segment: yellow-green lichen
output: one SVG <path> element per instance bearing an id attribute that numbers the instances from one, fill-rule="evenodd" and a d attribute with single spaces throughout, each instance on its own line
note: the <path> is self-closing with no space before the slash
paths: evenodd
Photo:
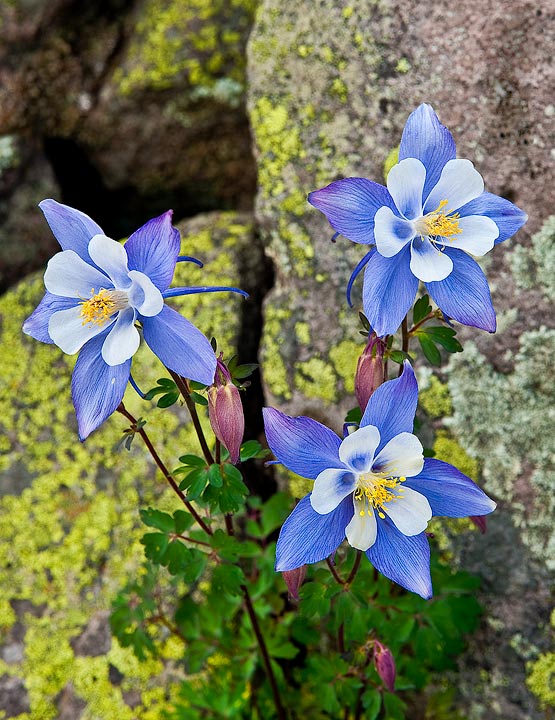
<path id="1" fill-rule="evenodd" d="M 133 40 L 123 64 L 118 70 L 116 78 L 121 92 L 126 95 L 137 89 L 148 88 L 162 90 L 172 86 L 178 77 L 184 76 L 191 88 L 204 90 L 204 95 L 216 95 L 233 106 L 237 104 L 243 92 L 245 80 L 245 68 L 244 47 L 257 4 L 256 0 L 166 0 L 147 0 L 134 30 Z"/>
<path id="2" fill-rule="evenodd" d="M 392 167 L 398 163 L 399 159 L 399 145 L 390 151 L 387 156 L 384 162 L 383 172 L 385 180 L 386 179 Z"/>
<path id="3" fill-rule="evenodd" d="M 337 391 L 337 377 L 333 368 L 321 358 L 314 357 L 306 361 L 295 364 L 295 386 L 305 397 L 313 399 L 317 398 L 326 401 L 331 402 L 335 399 Z"/>
<path id="4" fill-rule="evenodd" d="M 546 220 L 542 227 L 532 238 L 531 247 L 518 245 L 514 249 L 510 257 L 513 275 L 518 286 L 528 290 L 539 287 L 547 299 L 551 301 L 555 301 L 555 214 Z"/>
<path id="5" fill-rule="evenodd" d="M 330 359 L 334 366 L 337 375 L 342 378 L 344 388 L 347 393 L 354 393 L 354 381 L 358 357 L 361 353 L 363 348 L 360 344 L 350 340 L 344 340 L 331 348 L 329 352 Z"/>
<path id="6" fill-rule="evenodd" d="M 420 390 L 419 397 L 419 403 L 429 417 L 434 419 L 443 418 L 452 415 L 452 405 L 447 384 L 441 382 L 437 376 L 431 374 L 428 386 Z"/>

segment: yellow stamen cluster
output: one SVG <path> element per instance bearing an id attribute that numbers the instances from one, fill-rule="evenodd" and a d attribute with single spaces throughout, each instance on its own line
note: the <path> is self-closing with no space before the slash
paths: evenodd
<path id="1" fill-rule="evenodd" d="M 403 498 L 403 494 L 398 494 L 393 491 L 397 488 L 399 493 L 402 493 L 402 489 L 397 487 L 402 483 L 406 481 L 406 477 L 396 476 L 385 477 L 372 473 L 366 473 L 359 476 L 354 496 L 355 501 L 364 503 L 366 509 L 362 509 L 359 514 L 363 516 L 366 514 L 371 515 L 374 509 L 379 509 L 386 503 Z M 377 511 L 382 520 L 385 516 L 382 511 Z"/>
<path id="2" fill-rule="evenodd" d="M 450 237 L 461 233 L 462 231 L 459 225 L 460 213 L 445 214 L 440 211 L 448 204 L 448 200 L 442 200 L 436 209 L 422 217 L 419 223 L 419 228 L 423 235 L 433 236 Z"/>
<path id="3" fill-rule="evenodd" d="M 82 306 L 80 314 L 83 319 L 82 324 L 92 323 L 102 326 L 110 319 L 112 315 L 123 307 L 122 302 L 123 298 L 118 297 L 123 293 L 101 289 L 95 294 L 94 287 L 91 291 L 92 297 L 88 300 L 80 302 Z"/>

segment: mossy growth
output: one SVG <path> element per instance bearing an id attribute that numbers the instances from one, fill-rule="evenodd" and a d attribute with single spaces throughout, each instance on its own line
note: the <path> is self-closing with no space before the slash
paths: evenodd
<path id="1" fill-rule="evenodd" d="M 123 65 L 118 71 L 116 78 L 121 92 L 126 94 L 143 89 L 164 90 L 185 79 L 188 86 L 195 91 L 198 98 L 212 96 L 234 107 L 241 101 L 245 83 L 245 45 L 257 5 L 257 0 L 147 0 L 134 30 L 133 39 Z"/>
<path id="2" fill-rule="evenodd" d="M 541 653 L 538 658 L 527 665 L 528 675 L 526 682 L 529 689 L 538 699 L 542 709 L 555 708 L 555 652 Z M 553 610 L 551 616 L 551 628 L 555 630 L 555 610 Z"/>
<path id="3" fill-rule="evenodd" d="M 548 300 L 555 301 L 555 214 L 546 220 L 542 227 L 531 239 L 531 247 L 516 246 L 510 257 L 513 275 L 518 286 L 527 289 L 539 288 Z"/>
<path id="4" fill-rule="evenodd" d="M 42 344 L 22 334 L 21 325 L 43 295 L 42 277 L 27 280 L 0 299 L 2 371 L 0 375 L 0 391 L 4 400 L 0 428 L 0 585 L 0 643 L 10 641 L 11 628 L 18 619 L 25 628 L 23 661 L 11 663 L 0 661 L 0 673 L 20 677 L 27 687 L 31 711 L 19 716 L 19 720 L 45 720 L 59 716 L 55 697 L 70 682 L 77 697 L 86 702 L 83 718 L 135 720 L 156 720 L 171 703 L 177 686 L 166 667 L 179 655 L 161 629 L 152 630 L 160 655 L 140 664 L 128 648 L 122 648 L 113 640 L 109 652 L 91 658 L 76 655 L 71 643 L 82 634 L 92 616 L 109 609 L 115 594 L 141 571 L 143 552 L 138 508 L 151 503 L 170 511 L 179 505 L 137 438 L 130 452 L 113 450 L 128 422 L 116 413 L 83 444 L 79 442 L 70 394 L 70 374 L 74 359 L 63 355 L 55 346 Z M 182 253 L 203 258 L 205 268 L 181 264 L 176 271 L 175 285 L 238 285 L 237 250 L 251 243 L 251 227 L 231 213 L 206 217 L 183 242 Z M 147 420 L 146 428 L 157 450 L 170 468 L 184 452 L 199 450 L 183 409 L 177 405 L 174 412 L 160 410 L 128 389 L 124 401 L 130 412 Z M 216 334 L 221 349 L 232 355 L 237 341 L 239 296 L 202 295 L 183 298 L 174 304 L 207 335 Z M 145 347 L 140 349 L 133 364 L 136 381 L 147 390 L 166 372 Z M 110 665 L 124 676 L 117 687 L 110 682 Z M 124 702 L 127 692 L 139 700 L 133 710 Z M 20 613 L 21 601 L 26 601 L 33 612 Z"/>

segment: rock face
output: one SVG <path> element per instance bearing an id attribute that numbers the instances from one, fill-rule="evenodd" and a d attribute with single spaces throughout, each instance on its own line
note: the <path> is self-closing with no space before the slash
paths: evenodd
<path id="1" fill-rule="evenodd" d="M 0 208 L 0 289 L 5 289 L 26 271 L 40 266 L 48 254 L 48 238 L 29 221 L 28 208 L 51 194 L 89 213 L 116 238 L 125 234 L 131 226 L 173 207 L 179 218 L 214 209 L 251 209 L 255 181 L 247 119 L 244 107 L 245 79 L 244 49 L 255 7 L 254 0 L 136 0 L 108 0 L 84 5 L 74 0 L 47 2 L 13 1 L 0 6 L 0 187 L 3 198 Z M 23 198 L 21 188 L 23 182 L 28 187 Z"/>
<path id="2" fill-rule="evenodd" d="M 57 348 L 34 341 L 21 333 L 21 324 L 43 294 L 42 276 L 24 281 L 0 299 L 0 391 L 3 397 L 0 436 L 0 708 L 10 718 L 29 711 L 31 718 L 62 717 L 76 719 L 80 716 L 132 720 L 139 716 L 159 717 L 176 691 L 179 681 L 164 667 L 183 650 L 161 636 L 162 658 L 139 663 L 129 648 L 122 648 L 110 635 L 106 614 L 116 593 L 139 574 L 143 552 L 138 508 L 153 503 L 170 511 L 178 506 L 140 444 L 135 442 L 130 452 L 113 450 L 127 424 L 117 413 L 83 444 L 79 443 L 70 396 L 70 374 L 74 359 L 63 355 Z M 218 212 L 182 225 L 182 252 L 202 259 L 206 265 L 202 270 L 191 264 L 179 264 L 175 280 L 176 285 L 240 285 L 247 254 L 253 270 L 257 246 L 250 215 Z M 234 353 L 239 335 L 244 333 L 242 317 L 246 301 L 236 295 L 203 295 L 179 299 L 174 305 L 209 336 L 215 335 L 227 357 Z M 136 415 L 152 421 L 147 428 L 161 456 L 172 467 L 184 447 L 196 447 L 183 407 L 176 406 L 175 413 L 163 412 L 128 390 L 124 404 Z M 140 349 L 133 364 L 137 384 L 148 390 L 165 371 L 147 350 Z"/>
<path id="3" fill-rule="evenodd" d="M 550 1 L 504 3 L 474 0 L 455 7 L 442 0 L 432 4 L 379 0 L 357 3 L 331 1 L 286 3 L 264 0 L 249 43 L 249 109 L 252 121 L 259 180 L 256 215 L 264 241 L 276 267 L 276 286 L 266 299 L 262 355 L 268 394 L 286 412 L 316 415 L 339 427 L 347 404 L 340 399 L 351 390 L 357 355 L 363 348 L 356 331 L 360 295 L 354 295 L 356 309 L 349 312 L 343 295 L 347 280 L 362 252 L 343 238 L 331 245 L 331 227 L 304 201 L 308 192 L 341 177 L 364 176 L 381 182 L 388 154 L 398 143 L 407 115 L 421 102 L 430 102 L 456 137 L 459 157 L 471 158 L 484 177 L 487 189 L 508 198 L 527 211 L 531 219 L 523 232 L 490 254 L 485 263 L 499 317 L 500 332 L 492 337 L 471 329 L 460 329 L 468 350 L 448 365 L 444 392 L 454 416 L 448 421 L 452 446 L 464 448 L 482 466 L 482 481 L 501 505 L 486 536 L 467 535 L 455 540 L 458 557 L 485 579 L 482 597 L 488 616 L 456 679 L 466 718 L 540 718 L 535 700 L 525 687 L 525 665 L 548 641 L 544 630 L 551 607 L 546 585 L 553 582 L 554 556 L 550 506 L 555 483 L 550 446 L 537 438 L 548 436 L 555 396 L 546 363 L 551 354 L 553 320 L 550 270 L 554 267 L 546 234 L 529 249 L 530 234 L 538 231 L 555 206 L 555 112 L 553 104 L 555 75 L 550 52 L 555 36 L 555 14 Z"/>

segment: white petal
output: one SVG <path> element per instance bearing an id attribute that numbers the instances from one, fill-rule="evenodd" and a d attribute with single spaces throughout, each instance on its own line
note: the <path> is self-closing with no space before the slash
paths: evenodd
<path id="1" fill-rule="evenodd" d="M 471 200 L 481 195 L 484 190 L 484 183 L 482 177 L 474 167 L 471 161 L 463 159 L 452 159 L 445 164 L 438 182 L 430 193 L 424 204 L 424 213 L 428 213 L 437 209 L 441 201 L 448 200 L 442 211 L 445 214 L 451 213 Z"/>
<path id="2" fill-rule="evenodd" d="M 316 512 L 320 514 L 326 514 L 335 509 L 346 496 L 353 492 L 356 486 L 356 477 L 349 471 L 345 469 L 332 469 L 323 470 L 316 478 L 310 498 L 311 505 Z"/>
<path id="3" fill-rule="evenodd" d="M 130 307 L 119 312 L 115 323 L 103 344 L 102 349 L 102 357 L 109 366 L 119 365 L 132 357 L 139 347 L 140 340 L 140 336 L 138 331 L 134 325 L 135 313 L 134 309 Z"/>
<path id="4" fill-rule="evenodd" d="M 131 281 L 128 276 L 128 268 L 127 264 L 128 260 L 127 253 L 123 245 L 116 241 L 104 235 L 95 235 L 91 240 L 88 247 L 89 254 L 95 264 L 107 273 L 112 280 L 116 288 L 121 289 L 129 288 Z"/>
<path id="5" fill-rule="evenodd" d="M 411 247 L 411 254 L 410 269 L 415 276 L 420 280 L 424 282 L 430 282 L 443 280 L 450 274 L 453 268 L 453 263 L 450 257 L 445 253 L 437 249 L 432 244 L 426 237 L 418 237 L 413 240 Z"/>
<path id="6" fill-rule="evenodd" d="M 53 314 L 50 319 L 48 326 L 48 332 L 53 341 L 64 352 L 71 355 L 75 353 L 89 340 L 97 335 L 108 327 L 110 323 L 102 325 L 94 323 L 87 323 L 83 326 L 83 318 L 81 315 L 81 306 L 77 305 L 76 307 L 60 311 Z"/>
<path id="7" fill-rule="evenodd" d="M 482 256 L 493 248 L 496 239 L 499 235 L 499 228 L 491 218 L 484 216 L 471 215 L 462 217 L 458 220 L 459 227 L 462 231 L 461 233 L 448 238 L 438 238 L 438 241 L 449 247 L 453 247 L 462 249 L 476 256 Z"/>
<path id="8" fill-rule="evenodd" d="M 354 508 L 354 515 L 345 530 L 346 537 L 350 545 L 355 548 L 362 551 L 366 551 L 375 543 L 377 534 L 377 524 L 374 512 L 372 508 L 367 511 L 362 509 L 364 504 L 353 500 Z"/>
<path id="9" fill-rule="evenodd" d="M 400 213 L 409 220 L 414 220 L 422 215 L 423 190 L 426 178 L 426 170 L 422 162 L 415 158 L 406 158 L 391 168 L 387 178 L 387 187 Z"/>
<path id="10" fill-rule="evenodd" d="M 91 297 L 93 288 L 97 293 L 100 288 L 111 288 L 112 284 L 109 278 L 91 265 L 87 264 L 74 250 L 66 250 L 53 256 L 48 263 L 44 277 L 44 281 L 47 291 L 59 296 L 85 299 Z"/>
<path id="11" fill-rule="evenodd" d="M 406 536 L 413 536 L 423 532 L 432 516 L 432 511 L 429 503 L 426 497 L 418 492 L 404 486 L 400 490 L 403 496 L 402 499 L 396 499 L 382 505 L 384 511 L 391 519 L 399 530 Z"/>
<path id="12" fill-rule="evenodd" d="M 139 271 L 132 270 L 127 274 L 132 281 L 132 286 L 128 291 L 129 303 L 133 307 L 141 314 L 146 317 L 151 317 L 160 313 L 164 305 L 164 300 L 159 289 L 154 285 L 148 276 Z"/>
<path id="13" fill-rule="evenodd" d="M 388 206 L 382 206 L 376 213 L 374 217 L 374 235 L 378 252 L 385 257 L 391 257 L 395 255 L 414 237 L 415 233 L 411 222 L 398 217 L 393 212 Z"/>
<path id="14" fill-rule="evenodd" d="M 380 442 L 380 434 L 378 429 L 374 425 L 369 425 L 355 431 L 344 439 L 339 448 L 339 457 L 341 461 L 358 473 L 370 471 L 375 452 Z"/>
<path id="15" fill-rule="evenodd" d="M 387 474 L 387 476 L 402 477 L 412 477 L 418 475 L 423 469 L 424 462 L 422 445 L 417 437 L 411 433 L 403 432 L 391 439 L 380 452 L 374 461 L 372 471 Z"/>

